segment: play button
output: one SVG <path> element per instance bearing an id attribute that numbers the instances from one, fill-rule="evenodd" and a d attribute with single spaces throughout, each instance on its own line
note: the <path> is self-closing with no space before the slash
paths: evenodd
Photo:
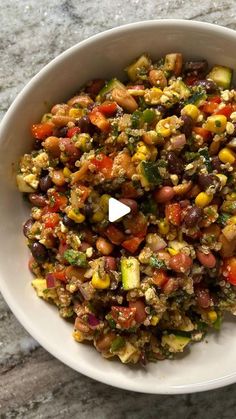
<path id="1" fill-rule="evenodd" d="M 114 222 L 126 215 L 131 211 L 130 207 L 113 198 L 110 198 L 108 204 L 108 218 L 110 222 Z"/>

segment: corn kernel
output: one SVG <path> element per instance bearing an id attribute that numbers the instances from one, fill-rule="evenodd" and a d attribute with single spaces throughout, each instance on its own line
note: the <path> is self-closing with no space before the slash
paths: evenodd
<path id="1" fill-rule="evenodd" d="M 73 334 L 73 338 L 78 342 L 82 342 L 83 341 L 85 337 L 83 333 L 82 332 L 78 330 L 74 330 Z"/>
<path id="2" fill-rule="evenodd" d="M 223 115 L 212 115 L 208 117 L 205 124 L 204 123 L 204 128 L 214 133 L 222 133 L 225 131 L 227 122 L 227 118 Z"/>
<path id="3" fill-rule="evenodd" d="M 104 211 L 100 210 L 99 210 L 95 212 L 92 217 L 92 221 L 95 222 L 99 222 L 103 221 L 106 215 Z"/>
<path id="4" fill-rule="evenodd" d="M 227 182 L 227 178 L 228 179 L 226 175 L 222 174 L 216 174 L 216 175 L 219 179 L 221 183 L 221 184 L 223 188 L 226 184 Z"/>
<path id="5" fill-rule="evenodd" d="M 217 319 L 217 315 L 216 311 L 212 310 L 208 312 L 208 317 L 210 321 L 214 323 Z"/>
<path id="6" fill-rule="evenodd" d="M 174 249 L 169 247 L 170 248 L 167 248 L 168 251 L 171 256 L 174 256 L 179 253 L 178 250 Z"/>
<path id="7" fill-rule="evenodd" d="M 191 117 L 194 121 L 197 120 L 198 117 L 200 113 L 199 109 L 194 105 L 190 104 L 189 104 L 185 106 L 184 107 L 181 112 L 181 114 L 186 115 Z"/>
<path id="8" fill-rule="evenodd" d="M 151 89 L 146 90 L 144 97 L 144 99 L 146 103 L 154 105 L 154 104 L 158 104 L 161 97 L 163 93 L 162 90 L 156 87 L 152 87 Z"/>
<path id="9" fill-rule="evenodd" d="M 99 203 L 102 210 L 102 212 L 107 212 L 108 210 L 109 200 L 111 196 L 107 194 L 103 194 L 100 198 Z"/>
<path id="10" fill-rule="evenodd" d="M 163 137 L 165 138 L 170 136 L 171 132 L 170 128 L 167 128 L 163 126 L 157 124 L 156 128 L 157 134 L 158 134 Z"/>
<path id="11" fill-rule="evenodd" d="M 210 204 L 213 198 L 213 195 L 208 195 L 208 194 L 204 192 L 200 192 L 196 197 L 195 199 L 195 203 L 198 207 L 203 208 Z"/>
<path id="12" fill-rule="evenodd" d="M 83 116 L 83 110 L 78 108 L 71 108 L 69 111 L 69 117 L 75 118 L 79 118 Z"/>
<path id="13" fill-rule="evenodd" d="M 68 213 L 68 217 L 77 223 L 81 223 L 84 222 L 85 218 L 86 217 L 82 214 L 78 212 L 79 213 L 75 212 L 72 208 Z"/>
<path id="14" fill-rule="evenodd" d="M 227 223 L 236 225 L 236 215 L 231 217 L 227 220 Z"/>
<path id="15" fill-rule="evenodd" d="M 224 163 L 228 163 L 233 164 L 235 161 L 236 157 L 235 153 L 231 150 L 228 148 L 226 147 L 221 150 L 220 151 L 218 155 L 219 159 Z"/>
<path id="16" fill-rule="evenodd" d="M 158 229 L 160 234 L 164 235 L 168 234 L 169 230 L 169 224 L 167 220 L 165 219 L 161 220 L 158 224 Z"/>
<path id="17" fill-rule="evenodd" d="M 77 139 L 75 143 L 75 146 L 85 152 L 85 151 L 89 151 L 92 145 L 91 142 L 91 138 L 89 134 L 85 133 L 82 133 L 77 136 Z"/>
<path id="18" fill-rule="evenodd" d="M 159 320 L 160 320 L 158 316 L 154 315 L 151 319 L 151 321 L 150 321 L 152 326 L 156 326 L 158 324 Z"/>
<path id="19" fill-rule="evenodd" d="M 101 278 L 98 273 L 98 272 L 95 271 L 92 277 L 92 286 L 96 289 L 105 289 L 109 288 L 110 284 L 110 278 L 108 274 L 105 274 L 104 278 Z"/>
<path id="20" fill-rule="evenodd" d="M 150 149 L 149 148 L 144 142 L 140 141 L 137 144 L 137 150 L 135 154 L 133 155 L 132 160 L 135 161 L 139 161 L 146 160 L 150 159 L 151 155 Z"/>
<path id="21" fill-rule="evenodd" d="M 71 173 L 73 173 L 68 169 L 70 168 L 64 167 L 63 172 L 64 177 L 66 178 L 70 178 Z"/>
<path id="22" fill-rule="evenodd" d="M 51 120 L 52 116 L 52 114 L 50 113 L 45 113 L 42 118 L 41 121 L 41 123 L 45 123 Z"/>

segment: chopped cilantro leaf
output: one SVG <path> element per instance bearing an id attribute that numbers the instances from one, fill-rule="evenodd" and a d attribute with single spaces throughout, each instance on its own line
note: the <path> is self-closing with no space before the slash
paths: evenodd
<path id="1" fill-rule="evenodd" d="M 164 261 L 159 259 L 155 256 L 154 255 L 150 257 L 149 264 L 153 267 L 159 269 L 165 269 L 166 267 L 166 265 Z"/>

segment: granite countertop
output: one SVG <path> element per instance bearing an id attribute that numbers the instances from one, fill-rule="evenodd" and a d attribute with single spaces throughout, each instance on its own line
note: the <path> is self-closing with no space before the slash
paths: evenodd
<path id="1" fill-rule="evenodd" d="M 90 419 L 97 418 L 130 419 L 175 418 L 196 419 L 204 417 L 208 419 L 233 419 L 236 415 L 236 385 L 213 391 L 198 394 L 174 396 L 166 396 L 144 395 L 112 388 L 94 381 L 75 372 L 51 356 L 28 334 L 18 322 L 4 301 L 0 298 L 0 418 L 71 418 Z M 186 0 L 118 0 L 114 1 L 106 0 L 99 2 L 95 0 L 40 0 L 2 0 L 0 11 L 1 32 L 0 37 L 0 54 L 1 58 L 0 79 L 0 119 L 23 86 L 47 63 L 61 52 L 76 43 L 98 32 L 126 23 L 155 18 L 182 18 L 200 20 L 220 24 L 236 30 L 236 2 L 232 0 L 200 0 L 193 2 Z"/>

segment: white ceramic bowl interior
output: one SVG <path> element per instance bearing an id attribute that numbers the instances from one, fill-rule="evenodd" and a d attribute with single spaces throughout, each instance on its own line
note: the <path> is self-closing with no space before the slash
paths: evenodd
<path id="1" fill-rule="evenodd" d="M 4 297 L 15 315 L 30 334 L 47 350 L 67 365 L 88 376 L 110 385 L 140 392 L 153 393 L 183 393 L 201 391 L 222 386 L 236 381 L 236 324 L 232 320 L 226 321 L 220 333 L 210 335 L 207 339 L 208 343 L 204 342 L 193 345 L 188 354 L 176 360 L 170 360 L 148 365 L 146 369 L 129 367 L 118 362 L 104 360 L 91 346 L 76 343 L 71 336 L 73 326 L 59 317 L 57 310 L 37 297 L 30 284 L 31 278 L 27 265 L 29 255 L 22 232 L 22 223 L 27 218 L 29 211 L 15 185 L 15 166 L 20 156 L 31 149 L 30 125 L 40 120 L 40 116 L 53 105 L 68 98 L 74 93 L 87 81 L 93 78 L 110 78 L 114 75 L 123 78 L 123 68 L 142 52 L 149 52 L 153 58 L 157 58 L 169 52 L 182 51 L 185 57 L 194 58 L 204 57 L 212 64 L 217 63 L 236 68 L 236 32 L 210 24 L 178 20 L 164 20 L 137 23 L 124 26 L 99 34 L 69 49 L 54 60 L 35 76 L 15 100 L 1 123 L 0 136 L 0 212 L 1 216 L 0 231 L 0 287 Z"/>

